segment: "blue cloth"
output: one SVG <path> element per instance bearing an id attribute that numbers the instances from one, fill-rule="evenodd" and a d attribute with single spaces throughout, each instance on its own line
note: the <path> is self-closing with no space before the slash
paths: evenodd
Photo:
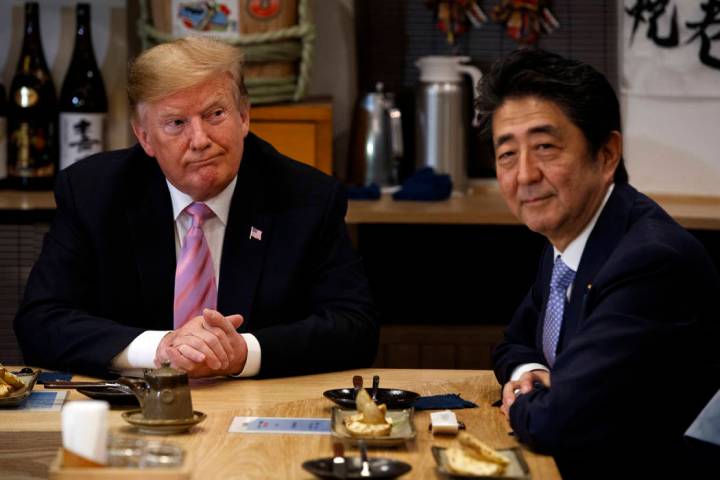
<path id="1" fill-rule="evenodd" d="M 549 366 L 553 366 L 555 362 L 557 346 L 559 338 L 563 320 L 564 309 L 567 297 L 566 293 L 575 276 L 575 272 L 563 262 L 562 258 L 558 256 L 555 262 L 552 273 L 550 284 L 550 292 L 547 305 L 545 319 L 543 327 L 543 352 L 547 361 Z"/>
<path id="2" fill-rule="evenodd" d="M 440 395 L 418 397 L 412 406 L 417 410 L 457 409 L 468 408 L 475 408 L 478 406 L 474 403 L 463 399 L 457 394 L 444 394 Z"/>
<path id="3" fill-rule="evenodd" d="M 403 182 L 401 189 L 393 194 L 393 199 L 398 200 L 440 201 L 449 198 L 452 192 L 452 182 L 449 175 L 445 174 L 436 174 L 432 167 L 427 167 L 418 171 Z"/>
<path id="4" fill-rule="evenodd" d="M 364 186 L 348 187 L 346 189 L 348 198 L 358 200 L 376 200 L 380 198 L 381 194 L 381 190 L 377 184 L 374 183 L 368 186 Z"/>
<path id="5" fill-rule="evenodd" d="M 42 384 L 47 382 L 62 381 L 71 381 L 73 374 L 71 373 L 57 372 L 47 371 L 41 371 L 38 376 L 37 383 Z"/>

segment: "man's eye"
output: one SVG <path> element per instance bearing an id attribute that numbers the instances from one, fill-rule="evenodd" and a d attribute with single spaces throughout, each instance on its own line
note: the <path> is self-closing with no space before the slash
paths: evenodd
<path id="1" fill-rule="evenodd" d="M 174 119 L 166 122 L 164 126 L 164 131 L 170 134 L 175 134 L 180 132 L 185 123 L 184 119 Z"/>

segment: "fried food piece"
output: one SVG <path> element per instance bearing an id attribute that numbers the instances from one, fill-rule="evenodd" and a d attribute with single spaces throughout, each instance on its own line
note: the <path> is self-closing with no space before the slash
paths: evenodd
<path id="1" fill-rule="evenodd" d="M 386 420 L 387 407 L 383 404 L 377 406 L 364 389 L 360 389 L 356 397 L 356 403 L 359 413 L 348 416 L 343 419 L 347 429 L 353 436 L 377 437 L 384 436 L 388 436 L 392 428 L 392 424 Z"/>
<path id="2" fill-rule="evenodd" d="M 461 448 L 455 447 L 448 448 L 445 452 L 448 469 L 453 473 L 465 475 L 490 476 L 502 474 L 510 462 L 507 458 L 473 436 L 465 432 L 461 432 L 458 436 L 458 440 Z"/>
<path id="3" fill-rule="evenodd" d="M 460 432 L 458 436 L 458 440 L 465 451 L 469 454 L 477 459 L 494 463 L 501 465 L 505 467 L 510 463 L 508 459 L 486 444 L 467 432 Z"/>
<path id="4" fill-rule="evenodd" d="M 4 385 L 0 385 L 0 398 L 3 398 L 8 396 L 12 393 L 12 389 L 13 388 L 6 384 Z"/>
<path id="5" fill-rule="evenodd" d="M 0 368 L 0 377 L 6 383 L 11 386 L 15 389 L 23 388 L 25 385 L 17 376 L 4 368 Z"/>
<path id="6" fill-rule="evenodd" d="M 360 389 L 356 397 L 356 403 L 358 411 L 364 415 L 363 423 L 372 424 L 383 424 L 387 423 L 385 418 L 386 408 L 384 412 L 376 405 L 365 389 Z M 384 403 L 381 407 L 385 407 Z"/>

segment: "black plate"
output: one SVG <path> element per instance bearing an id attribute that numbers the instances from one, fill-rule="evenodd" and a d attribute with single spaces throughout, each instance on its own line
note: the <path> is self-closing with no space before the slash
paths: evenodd
<path id="1" fill-rule="evenodd" d="M 388 409 L 399 409 L 410 408 L 419 396 L 417 392 L 395 389 L 377 388 L 376 401 L 377 404 L 386 404 Z M 330 400 L 344 408 L 356 409 L 355 398 L 355 389 L 351 388 L 344 388 L 325 391 L 323 395 Z M 365 388 L 371 396 L 372 394 L 372 388 Z"/>
<path id="2" fill-rule="evenodd" d="M 117 406 L 131 406 L 138 407 L 139 403 L 135 395 L 126 392 L 112 387 L 97 387 L 95 388 L 78 388 L 77 391 L 93 399 L 106 401 L 112 405 Z"/>
<path id="3" fill-rule="evenodd" d="M 345 457 L 347 468 L 346 475 L 343 476 L 333 473 L 333 458 L 329 457 L 303 462 L 302 467 L 307 471 L 322 479 L 329 479 L 346 478 L 350 479 L 359 478 L 395 478 L 405 474 L 411 470 L 411 466 L 405 462 L 389 459 L 376 457 L 368 459 L 370 467 L 370 477 L 361 477 L 360 473 L 362 466 L 362 462 L 360 457 Z"/>

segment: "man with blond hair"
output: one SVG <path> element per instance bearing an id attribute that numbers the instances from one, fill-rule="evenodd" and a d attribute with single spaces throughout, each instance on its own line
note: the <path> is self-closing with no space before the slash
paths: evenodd
<path id="1" fill-rule="evenodd" d="M 250 376 L 277 376 L 369 366 L 377 349 L 378 324 L 359 257 L 353 252 L 344 223 L 347 201 L 337 180 L 283 156 L 270 145 L 249 132 L 250 108 L 243 80 L 242 54 L 237 48 L 208 38 L 186 38 L 154 47 L 142 53 L 129 67 L 128 96 L 132 112 L 131 125 L 140 145 L 93 156 L 59 173 L 56 184 L 57 212 L 29 281 L 14 327 L 28 364 L 102 376 L 112 371 L 154 367 L 166 362 L 196 377 L 219 375 Z"/>

